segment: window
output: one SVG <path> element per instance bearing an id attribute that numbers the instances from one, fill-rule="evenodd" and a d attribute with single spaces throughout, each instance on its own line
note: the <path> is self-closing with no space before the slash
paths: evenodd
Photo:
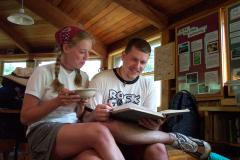
<path id="1" fill-rule="evenodd" d="M 161 45 L 159 39 L 155 39 L 155 40 L 149 42 L 151 46 L 151 53 L 148 61 L 144 69 L 143 74 L 145 76 L 148 78 L 149 78 L 155 82 L 154 83 L 154 84 L 157 89 L 157 97 L 160 97 L 156 100 L 157 102 L 157 106 L 160 106 L 161 104 L 161 99 L 162 95 L 161 90 L 161 81 L 154 81 L 154 49 L 157 47 L 159 47 Z"/>
<path id="2" fill-rule="evenodd" d="M 97 59 L 91 60 L 92 59 L 86 61 L 86 62 L 81 69 L 83 71 L 87 73 L 89 77 L 90 81 L 93 77 L 93 76 L 99 72 L 101 67 L 101 60 Z"/>
<path id="3" fill-rule="evenodd" d="M 160 106 L 161 104 L 161 97 L 163 97 L 159 95 L 162 95 L 161 88 L 161 81 L 155 81 L 154 80 L 154 75 L 152 74 L 150 75 L 146 75 L 146 77 L 152 80 L 153 81 L 154 81 L 155 89 L 156 87 L 157 89 L 157 97 L 159 97 L 157 100 L 157 106 Z"/>
<path id="4" fill-rule="evenodd" d="M 116 56 L 113 56 L 113 68 L 118 68 L 122 65 L 121 54 L 117 54 Z"/>
<path id="5" fill-rule="evenodd" d="M 83 71 L 87 73 L 89 77 L 90 81 L 94 75 L 98 73 L 101 67 L 101 60 L 97 59 L 92 60 L 90 59 L 86 61 L 86 62 L 81 69 Z M 55 60 L 53 61 L 47 60 L 49 61 L 39 61 L 38 65 L 40 66 L 49 64 L 57 62 Z"/>
<path id="6" fill-rule="evenodd" d="M 3 69 L 3 75 L 9 75 L 10 74 L 18 67 L 26 68 L 26 62 L 4 62 Z"/>
<path id="7" fill-rule="evenodd" d="M 160 46 L 160 45 L 159 41 L 152 41 L 154 42 L 149 42 L 151 46 L 151 51 L 149 59 L 147 64 L 143 72 L 144 73 L 154 72 L 154 49 L 159 46 Z"/>
<path id="8" fill-rule="evenodd" d="M 40 61 L 38 65 L 40 66 L 50 64 L 57 62 L 55 60 L 53 61 Z"/>

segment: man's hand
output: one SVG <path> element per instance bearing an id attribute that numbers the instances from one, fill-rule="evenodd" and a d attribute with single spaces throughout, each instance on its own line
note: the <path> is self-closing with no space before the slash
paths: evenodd
<path id="1" fill-rule="evenodd" d="M 138 121 L 139 125 L 140 125 L 148 129 L 153 130 L 159 130 L 160 126 L 166 121 L 163 119 L 156 120 L 148 119 L 144 118 L 146 119 L 142 119 Z"/>
<path id="2" fill-rule="evenodd" d="M 94 115 L 95 122 L 96 121 L 100 121 L 104 122 L 102 121 L 108 121 L 109 119 L 111 109 L 112 111 L 112 106 L 108 104 L 99 104 L 101 105 L 97 105 L 93 113 Z"/>

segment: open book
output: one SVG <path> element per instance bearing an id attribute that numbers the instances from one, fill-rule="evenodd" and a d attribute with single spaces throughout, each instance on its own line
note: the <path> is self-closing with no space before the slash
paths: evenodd
<path id="1" fill-rule="evenodd" d="M 141 107 L 134 104 L 125 104 L 121 106 L 119 106 L 114 108 L 111 113 L 111 117 L 113 118 L 130 121 L 137 121 L 142 118 L 147 118 L 155 120 L 172 116 L 185 113 L 190 111 L 189 109 L 175 110 L 163 110 L 159 112 L 155 112 L 151 110 L 144 107 Z"/>

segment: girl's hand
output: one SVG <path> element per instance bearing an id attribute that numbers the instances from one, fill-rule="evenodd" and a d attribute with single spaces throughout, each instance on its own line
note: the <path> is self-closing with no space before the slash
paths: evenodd
<path id="1" fill-rule="evenodd" d="M 63 89 L 63 90 L 59 92 L 58 97 L 57 97 L 59 105 L 63 105 L 61 106 L 68 105 L 73 103 L 77 103 L 81 101 L 81 97 L 73 91 L 71 91 L 67 89 Z"/>
<path id="2" fill-rule="evenodd" d="M 79 102 L 78 102 L 76 107 L 75 110 L 78 118 L 81 119 L 82 118 L 84 113 L 85 107 L 86 106 L 89 104 L 90 98 L 81 98 Z"/>
<path id="3" fill-rule="evenodd" d="M 80 98 L 80 101 L 77 103 L 81 106 L 85 106 L 89 104 L 90 100 L 90 98 Z"/>

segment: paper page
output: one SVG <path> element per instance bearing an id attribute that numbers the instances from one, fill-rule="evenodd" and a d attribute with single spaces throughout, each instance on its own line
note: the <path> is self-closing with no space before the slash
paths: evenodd
<path id="1" fill-rule="evenodd" d="M 172 114 L 179 113 L 191 112 L 190 111 L 189 109 L 174 110 L 168 109 L 170 110 L 164 110 L 159 112 L 166 115 Z"/>

